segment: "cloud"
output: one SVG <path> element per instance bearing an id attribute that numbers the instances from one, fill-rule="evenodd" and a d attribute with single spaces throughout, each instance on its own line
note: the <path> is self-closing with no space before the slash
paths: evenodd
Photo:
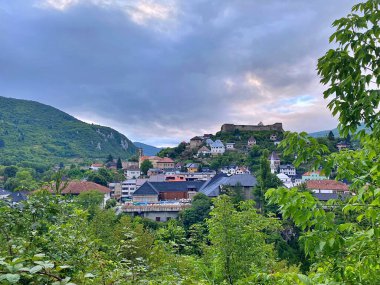
<path id="1" fill-rule="evenodd" d="M 156 1 L 140 0 L 43 0 L 29 1 L 15 0 L 0 4 L 0 95 L 35 100 L 52 105 L 84 120 L 114 127 L 132 139 L 160 145 L 173 144 L 199 134 L 218 131 L 222 123 L 271 123 L 282 121 L 286 129 L 311 131 L 335 127 L 336 121 L 330 116 L 322 97 L 323 86 L 319 84 L 316 68 L 317 59 L 329 48 L 328 40 L 333 20 L 346 14 L 354 2 L 345 0 L 293 1 L 274 0 L 260 1 L 195 0 L 191 1 L 169 0 Z"/>

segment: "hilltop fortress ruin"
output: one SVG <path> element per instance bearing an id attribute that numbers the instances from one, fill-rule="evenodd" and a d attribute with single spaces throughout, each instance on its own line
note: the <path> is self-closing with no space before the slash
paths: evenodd
<path id="1" fill-rule="evenodd" d="M 221 132 L 234 132 L 235 130 L 244 131 L 276 131 L 283 132 L 282 123 L 275 123 L 271 125 L 265 125 L 261 122 L 257 125 L 241 125 L 227 124 L 223 124 L 221 128 Z"/>

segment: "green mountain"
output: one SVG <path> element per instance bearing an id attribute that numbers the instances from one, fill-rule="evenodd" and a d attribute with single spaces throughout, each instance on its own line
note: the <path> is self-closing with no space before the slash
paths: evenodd
<path id="1" fill-rule="evenodd" d="M 312 137 L 316 137 L 314 138 L 321 137 L 327 137 L 330 131 L 330 130 L 323 130 L 325 131 L 321 131 L 310 133 L 308 134 Z M 332 133 L 333 132 L 335 138 L 338 138 L 339 136 L 339 132 L 337 128 L 331 129 Z M 363 124 L 358 127 L 357 131 L 359 131 L 363 129 L 366 129 L 366 132 L 369 132 L 369 130 L 367 130 L 364 124 Z"/>
<path id="2" fill-rule="evenodd" d="M 162 148 L 160 148 L 153 146 L 149 145 L 139 142 L 133 142 L 134 145 L 139 148 L 142 148 L 143 150 L 144 155 L 153 156 L 157 155 L 158 152 L 162 150 Z"/>
<path id="3" fill-rule="evenodd" d="M 36 102 L 2 97 L 0 95 L 0 164 L 5 164 L 21 162 L 56 163 L 61 161 L 66 162 L 70 161 L 74 162 L 78 162 L 98 160 L 104 160 L 110 153 L 115 157 L 127 158 L 135 154 L 137 149 L 130 140 L 120 133 L 111 128 L 92 124 L 85 123 L 53 107 Z"/>

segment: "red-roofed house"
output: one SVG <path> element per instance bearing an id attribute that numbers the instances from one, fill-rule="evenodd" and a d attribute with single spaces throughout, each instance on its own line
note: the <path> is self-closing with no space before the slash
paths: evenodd
<path id="1" fill-rule="evenodd" d="M 77 196 L 81 193 L 93 190 L 100 192 L 104 194 L 104 204 L 109 198 L 110 200 L 110 195 L 111 191 L 109 188 L 99 184 L 93 182 L 87 181 L 69 181 L 67 185 L 62 191 L 62 195 L 73 195 Z"/>
<path id="2" fill-rule="evenodd" d="M 164 169 L 173 168 L 175 167 L 175 163 L 171 158 L 165 157 L 157 161 L 157 168 Z"/>
<path id="3" fill-rule="evenodd" d="M 342 182 L 334 180 L 308 180 L 310 181 L 306 181 L 306 186 L 307 188 L 315 193 L 335 193 L 339 192 L 348 193 L 349 191 L 348 185 Z"/>

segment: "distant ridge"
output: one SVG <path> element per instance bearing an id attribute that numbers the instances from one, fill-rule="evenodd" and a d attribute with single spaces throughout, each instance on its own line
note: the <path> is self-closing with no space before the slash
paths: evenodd
<path id="1" fill-rule="evenodd" d="M 339 137 L 339 132 L 337 128 L 335 128 L 330 130 L 326 130 L 310 133 L 309 132 L 309 136 L 317 138 L 318 137 L 327 137 L 330 131 L 332 131 L 334 135 L 335 138 Z M 357 131 L 359 131 L 366 128 L 365 127 L 362 123 L 362 125 L 358 127 Z"/>
<path id="2" fill-rule="evenodd" d="M 157 155 L 158 152 L 162 150 L 162 148 L 160 148 L 146 144 L 139 142 L 133 142 L 136 147 L 144 149 L 143 150 L 144 155 L 152 156 Z"/>
<path id="3" fill-rule="evenodd" d="M 72 116 L 53 107 L 33 101 L 24 100 L 2 97 L 0 95 L 0 164 L 23 162 L 35 162 L 44 163 L 51 162 L 56 163 L 62 161 L 76 161 L 80 162 L 84 161 L 103 160 L 110 154 L 116 158 L 120 157 L 125 159 L 136 153 L 137 149 L 129 139 L 122 134 L 111 128 L 92 124 L 88 124 L 77 119 Z"/>

